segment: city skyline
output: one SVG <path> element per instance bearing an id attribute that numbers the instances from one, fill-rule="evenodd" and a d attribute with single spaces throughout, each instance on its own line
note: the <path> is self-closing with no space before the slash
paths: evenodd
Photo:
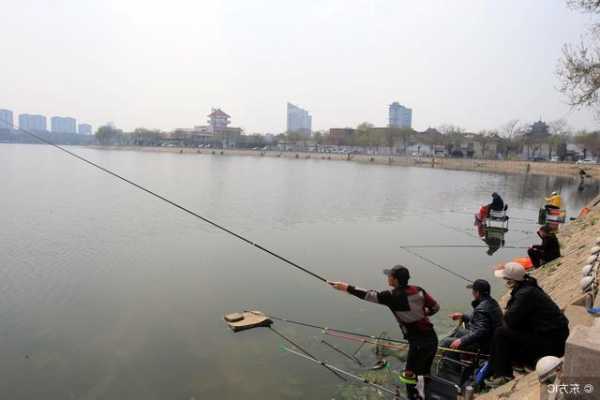
<path id="1" fill-rule="evenodd" d="M 50 116 L 50 127 L 48 127 L 48 119 L 46 115 L 38 114 L 22 113 L 16 114 L 14 110 L 6 109 L 0 109 L 0 129 L 9 129 L 18 130 L 20 129 L 32 131 L 41 131 L 67 133 L 73 133 L 86 135 L 90 135 L 94 134 L 92 125 L 87 123 L 78 123 L 76 118 L 70 117 Z"/>
<path id="2" fill-rule="evenodd" d="M 3 65 L 0 77 L 2 107 L 48 115 L 72 113 L 98 127 L 109 121 L 126 130 L 144 127 L 166 130 L 200 124 L 204 119 L 203 111 L 217 104 L 226 109 L 247 132 L 280 132 L 286 123 L 280 107 L 288 98 L 311 109 L 314 130 L 357 125 L 365 120 L 381 127 L 389 124 L 384 110 L 394 98 L 419 111 L 412 127 L 419 130 L 451 123 L 472 131 L 497 128 L 513 118 L 528 122 L 540 116 L 545 120 L 565 118 L 574 129 L 595 129 L 598 125 L 592 110 L 572 111 L 559 91 L 556 70 L 564 43 L 577 44 L 591 19 L 566 7 L 565 2 L 529 1 L 481 2 L 468 0 L 455 4 L 432 2 L 325 1 L 306 4 L 260 0 L 254 4 L 234 0 L 226 3 L 204 2 L 150 5 L 132 0 L 83 3 L 72 0 L 61 0 L 61 8 L 36 0 L 31 7 L 21 3 L 8 3 L 3 11 L 12 17 L 0 26 L 0 33 L 12 39 L 5 44 L 12 61 Z M 197 24 L 197 14 L 207 16 L 203 24 Z M 23 20 L 37 22 L 22 25 Z M 87 21 L 99 21 L 90 27 Z M 212 54 L 207 64 L 205 54 Z M 174 59 L 187 61 L 173 64 Z"/>

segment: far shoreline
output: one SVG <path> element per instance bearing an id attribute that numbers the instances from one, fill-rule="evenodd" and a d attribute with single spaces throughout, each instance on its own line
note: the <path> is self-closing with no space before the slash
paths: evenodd
<path id="1" fill-rule="evenodd" d="M 239 156 L 267 157 L 293 159 L 304 159 L 350 161 L 369 164 L 411 167 L 433 168 L 494 173 L 525 174 L 551 176 L 578 177 L 581 169 L 585 170 L 588 175 L 595 179 L 600 178 L 600 165 L 580 165 L 572 163 L 548 162 L 536 162 L 516 160 L 499 160 L 421 157 L 351 154 L 288 151 L 266 150 L 234 149 L 212 149 L 181 147 L 120 146 L 89 145 L 84 147 L 102 150 L 111 150 L 168 153 L 228 156 L 232 155 Z"/>

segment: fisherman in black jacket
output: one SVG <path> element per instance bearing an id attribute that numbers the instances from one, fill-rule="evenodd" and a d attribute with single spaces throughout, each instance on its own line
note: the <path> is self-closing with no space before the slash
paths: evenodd
<path id="1" fill-rule="evenodd" d="M 471 304 L 473 308 L 472 314 L 454 313 L 448 315 L 454 320 L 462 320 L 465 324 L 465 328 L 459 328 L 451 335 L 441 340 L 441 347 L 456 349 L 480 351 L 481 353 L 488 354 L 495 329 L 502 325 L 502 311 L 496 300 L 492 298 L 490 294 L 491 290 L 490 285 L 486 280 L 478 279 L 466 287 L 472 289 L 472 293 L 474 300 Z M 450 353 L 445 356 L 452 357 L 454 353 Z"/>
<path id="2" fill-rule="evenodd" d="M 438 341 L 437 335 L 428 317 L 438 312 L 440 307 L 436 301 L 422 288 L 408 284 L 410 277 L 408 269 L 400 264 L 389 269 L 384 270 L 388 283 L 392 290 L 379 291 L 361 289 L 344 282 L 327 282 L 335 289 L 346 292 L 363 300 L 387 306 L 392 312 L 409 344 L 408 353 L 404 372 L 399 376 L 400 380 L 406 384 L 408 399 L 418 399 L 422 398 L 416 387 L 418 375 L 424 377 L 424 396 L 428 399 L 430 369 L 437 351 Z"/>
<path id="3" fill-rule="evenodd" d="M 485 382 L 488 386 L 495 387 L 503 384 L 513 379 L 513 361 L 533 368 L 539 359 L 549 355 L 559 357 L 564 356 L 565 343 L 569 335 L 568 320 L 553 300 L 538 285 L 536 280 L 526 274 L 524 269 L 520 264 L 513 262 L 508 262 L 503 269 L 495 271 L 496 276 L 505 279 L 508 285 L 512 290 L 506 308 L 503 325 L 496 330 L 493 339 L 491 357 L 492 372 L 495 377 Z"/>
<path id="4" fill-rule="evenodd" d="M 492 196 L 492 201 L 488 206 L 489 210 L 494 211 L 503 211 L 504 209 L 504 202 L 503 200 L 498 193 L 494 192 L 493 192 L 491 196 Z"/>
<path id="5" fill-rule="evenodd" d="M 560 245 L 555 234 L 548 225 L 544 225 L 537 231 L 538 235 L 542 240 L 542 245 L 533 245 L 528 250 L 528 255 L 532 262 L 534 268 L 538 268 L 542 265 L 551 261 L 561 256 L 560 253 Z"/>

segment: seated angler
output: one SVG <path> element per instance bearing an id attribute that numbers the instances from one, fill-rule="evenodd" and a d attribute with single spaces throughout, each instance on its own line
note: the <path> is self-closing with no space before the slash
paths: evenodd
<path id="1" fill-rule="evenodd" d="M 492 201 L 488 206 L 489 210 L 494 211 L 503 211 L 505 206 L 505 204 L 503 200 L 498 193 L 494 192 L 493 192 L 491 196 L 492 196 Z"/>
<path id="2" fill-rule="evenodd" d="M 560 357 L 564 355 L 566 341 L 569 335 L 568 320 L 554 301 L 538 285 L 536 280 L 528 275 L 520 264 L 513 262 L 509 262 L 501 269 L 494 272 L 496 276 L 504 279 L 508 287 L 512 289 L 507 303 L 502 326 L 496 329 L 493 337 L 490 360 L 493 377 L 485 382 L 489 387 L 497 387 L 513 379 L 513 364 L 522 365 L 534 369 L 537 361 L 544 356 L 553 356 Z"/>
<path id="3" fill-rule="evenodd" d="M 476 215 L 478 221 L 483 222 L 489 215 L 490 211 L 503 211 L 505 206 L 503 199 L 494 191 L 491 196 L 492 196 L 492 202 L 480 208 L 479 214 Z"/>
<path id="4" fill-rule="evenodd" d="M 546 204 L 545 205 L 546 210 L 551 209 L 560 209 L 561 207 L 561 197 L 559 193 L 555 191 L 553 192 L 552 192 L 550 197 L 546 198 L 545 199 Z"/>
<path id="5" fill-rule="evenodd" d="M 387 306 L 392 312 L 409 344 L 409 348 L 404 372 L 399 379 L 406 384 L 409 399 L 422 399 L 416 388 L 417 376 L 423 376 L 425 380 L 425 397 L 428 398 L 428 378 L 433 360 L 437 350 L 438 341 L 436 333 L 428 317 L 439 311 L 439 304 L 424 290 L 417 286 L 407 285 L 410 277 L 408 269 L 401 265 L 397 265 L 392 268 L 384 270 L 388 283 L 392 290 L 381 291 L 360 289 L 343 282 L 329 282 L 335 289 L 347 292 L 363 300 Z"/>
<path id="6" fill-rule="evenodd" d="M 534 268 L 538 268 L 542 265 L 560 257 L 560 245 L 556 235 L 548 225 L 540 227 L 537 232 L 538 236 L 542 239 L 541 245 L 533 245 L 528 250 L 528 255 L 532 262 Z"/>
<path id="7" fill-rule="evenodd" d="M 491 290 L 490 285 L 486 280 L 478 279 L 466 287 L 472 290 L 472 294 L 474 299 L 471 304 L 474 312 L 465 314 L 456 312 L 449 315 L 453 320 L 462 320 L 465 324 L 465 328 L 457 328 L 452 335 L 441 340 L 441 347 L 471 351 L 478 351 L 485 354 L 489 354 L 490 346 L 495 329 L 502 325 L 502 311 L 496 300 L 491 297 Z M 452 353 L 445 355 L 452 358 L 458 358 Z"/>

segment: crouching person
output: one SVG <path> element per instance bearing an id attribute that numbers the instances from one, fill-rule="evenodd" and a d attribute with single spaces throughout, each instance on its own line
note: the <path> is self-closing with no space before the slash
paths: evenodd
<path id="1" fill-rule="evenodd" d="M 490 285 L 486 280 L 478 279 L 466 287 L 472 290 L 473 300 L 471 304 L 473 308 L 473 313 L 453 313 L 449 316 L 454 320 L 462 320 L 465 324 L 465 328 L 457 328 L 452 335 L 441 340 L 441 347 L 478 352 L 485 354 L 489 354 L 491 342 L 495 331 L 502 323 L 502 311 L 496 300 L 491 297 L 491 290 Z M 457 359 L 459 358 L 457 353 L 448 352 L 444 355 L 449 358 Z"/>
<path id="2" fill-rule="evenodd" d="M 505 280 L 508 287 L 512 289 L 510 294 L 503 320 L 503 325 L 496 329 L 492 343 L 491 362 L 493 377 L 485 383 L 491 387 L 497 387 L 513 379 L 513 364 L 534 368 L 537 361 L 544 356 L 550 356 L 563 357 L 565 349 L 565 343 L 569 335 L 568 320 L 561 311 L 558 306 L 538 285 L 536 280 L 528 275 L 520 264 L 513 262 L 509 262 L 501 269 L 494 272 L 496 276 Z"/>

